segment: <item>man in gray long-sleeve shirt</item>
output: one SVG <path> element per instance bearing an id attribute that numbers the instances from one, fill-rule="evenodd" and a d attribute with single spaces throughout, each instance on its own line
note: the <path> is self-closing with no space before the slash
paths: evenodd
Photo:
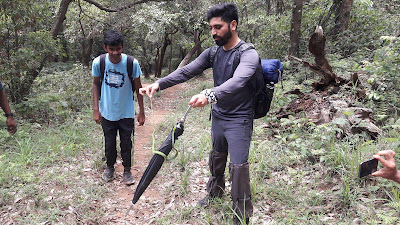
<path id="1" fill-rule="evenodd" d="M 226 166 L 228 153 L 230 157 L 229 169 L 231 183 L 231 195 L 234 209 L 238 217 L 234 216 L 234 224 L 240 224 L 240 220 L 248 221 L 253 212 L 251 196 L 248 159 L 250 143 L 253 130 L 253 120 L 254 116 L 253 103 L 253 96 L 249 81 L 255 72 L 259 62 L 259 57 L 256 51 L 252 49 L 243 52 L 240 56 L 240 63 L 234 68 L 234 59 L 238 49 L 244 42 L 240 40 L 237 33 L 238 15 L 236 6 L 231 3 L 215 5 L 207 12 L 207 16 L 213 37 L 218 47 L 212 64 L 210 60 L 210 48 L 202 52 L 200 56 L 186 66 L 175 71 L 152 84 L 140 89 L 140 93 L 152 97 L 155 91 L 162 90 L 190 79 L 213 66 L 214 88 L 204 90 L 199 94 L 193 96 L 189 102 L 192 107 L 203 107 L 208 104 L 213 104 L 212 117 L 212 126 L 211 131 L 213 148 L 209 156 L 209 165 L 211 174 L 207 186 L 208 195 L 198 202 L 200 206 L 206 206 L 213 198 L 223 196 L 225 185 L 224 171 Z"/>

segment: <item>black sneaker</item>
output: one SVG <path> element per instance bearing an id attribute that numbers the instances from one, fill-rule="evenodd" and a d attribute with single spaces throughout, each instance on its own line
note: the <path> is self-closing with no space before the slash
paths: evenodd
<path id="1" fill-rule="evenodd" d="M 123 177 L 124 183 L 127 185 L 132 185 L 134 182 L 131 171 L 129 170 L 124 170 Z"/>
<path id="2" fill-rule="evenodd" d="M 210 197 L 212 196 L 208 194 L 207 196 L 206 196 L 202 199 L 198 201 L 197 205 L 200 207 L 205 208 L 213 201 L 213 197 Z"/>
<path id="3" fill-rule="evenodd" d="M 111 168 L 107 167 L 104 172 L 103 175 L 103 179 L 107 182 L 111 181 L 114 177 L 114 173 L 115 169 L 113 168 Z"/>

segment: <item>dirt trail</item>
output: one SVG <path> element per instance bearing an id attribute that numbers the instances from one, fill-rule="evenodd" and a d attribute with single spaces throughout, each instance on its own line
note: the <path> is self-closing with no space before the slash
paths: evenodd
<path id="1" fill-rule="evenodd" d="M 156 201 L 161 200 L 160 191 L 155 189 L 154 185 L 150 184 L 141 197 L 139 202 L 135 205 L 133 207 L 128 216 L 126 216 L 126 212 L 131 205 L 131 201 L 133 197 L 136 187 L 153 154 L 151 149 L 153 126 L 157 127 L 159 123 L 163 121 L 166 115 L 168 115 L 176 106 L 176 100 L 174 93 L 184 90 L 185 83 L 167 89 L 162 92 L 162 97 L 153 99 L 153 112 L 146 106 L 146 123 L 142 126 L 138 126 L 136 123 L 135 129 L 134 160 L 132 170 L 135 182 L 132 186 L 127 186 L 122 183 L 122 179 L 123 168 L 120 156 L 117 160 L 115 178 L 112 182 L 105 184 L 111 193 L 112 198 L 105 200 L 104 204 L 107 214 L 102 222 L 109 224 L 153 224 L 153 219 L 157 217 L 158 208 L 157 205 L 147 204 L 141 204 L 149 199 L 153 202 Z"/>

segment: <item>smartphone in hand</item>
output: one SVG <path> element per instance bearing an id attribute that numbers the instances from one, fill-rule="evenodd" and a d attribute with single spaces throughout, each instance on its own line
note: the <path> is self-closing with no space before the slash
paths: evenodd
<path id="1" fill-rule="evenodd" d="M 377 171 L 378 161 L 378 160 L 374 158 L 375 159 L 368 160 L 361 163 L 359 169 L 359 177 L 361 178 L 368 175 L 373 173 L 373 172 Z"/>

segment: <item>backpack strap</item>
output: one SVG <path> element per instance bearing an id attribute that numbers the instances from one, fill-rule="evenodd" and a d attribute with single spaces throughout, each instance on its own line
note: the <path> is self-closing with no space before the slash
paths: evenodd
<path id="1" fill-rule="evenodd" d="M 105 64 L 106 54 L 102 54 L 101 56 L 100 54 L 100 84 L 102 84 L 102 80 L 104 79 L 105 68 Z"/>
<path id="2" fill-rule="evenodd" d="M 211 47 L 210 48 L 209 53 L 209 57 L 211 68 L 213 67 L 215 56 L 218 50 L 218 48 L 221 46 L 215 45 Z"/>
<path id="3" fill-rule="evenodd" d="M 99 95 L 99 100 L 101 96 L 101 87 L 103 82 L 105 70 L 105 64 L 106 54 L 102 54 L 101 56 L 100 54 L 100 78 L 99 93 L 98 91 Z"/>
<path id="4" fill-rule="evenodd" d="M 127 70 L 128 76 L 131 82 L 132 87 L 132 91 L 135 92 L 136 88 L 135 90 L 135 85 L 133 75 L 133 67 L 134 57 L 129 55 L 127 55 Z"/>
<path id="5" fill-rule="evenodd" d="M 213 67 L 215 56 L 220 46 L 216 45 L 215 45 L 211 47 L 210 46 L 209 55 L 209 60 L 211 68 L 213 68 Z M 212 116 L 211 111 L 212 113 L 212 104 L 210 104 L 210 108 L 209 121 L 211 121 Z"/>
<path id="6" fill-rule="evenodd" d="M 242 43 L 235 47 L 237 52 L 234 59 L 233 63 L 233 67 L 235 71 L 237 67 L 240 62 L 240 58 L 242 53 L 247 50 L 251 49 L 255 49 L 254 45 L 251 43 Z"/>

